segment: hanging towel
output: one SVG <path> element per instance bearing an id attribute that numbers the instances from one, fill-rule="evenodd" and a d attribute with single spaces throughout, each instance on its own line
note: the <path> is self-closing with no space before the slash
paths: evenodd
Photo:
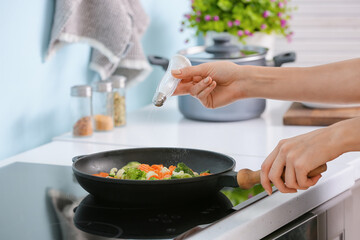
<path id="1" fill-rule="evenodd" d="M 149 19 L 138 0 L 56 0 L 56 4 L 51 37 L 46 59 L 49 59 L 60 48 L 65 44 L 72 43 L 88 43 L 92 48 L 92 53 L 89 67 L 100 74 L 101 79 L 106 79 L 112 75 L 123 75 L 127 77 L 127 86 L 132 85 L 145 79 L 152 70 L 143 51 L 141 43 L 141 37 L 145 31 L 149 23 Z"/>

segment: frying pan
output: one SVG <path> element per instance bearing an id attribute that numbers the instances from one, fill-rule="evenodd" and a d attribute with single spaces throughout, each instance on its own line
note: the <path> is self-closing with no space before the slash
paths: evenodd
<path id="1" fill-rule="evenodd" d="M 158 205 L 191 202 L 202 198 L 206 198 L 216 193 L 224 187 L 237 187 L 250 188 L 260 181 L 259 171 L 253 172 L 247 169 L 238 173 L 233 170 L 235 166 L 235 162 L 233 158 L 229 156 L 211 151 L 183 148 L 135 148 L 110 151 L 74 157 L 72 169 L 77 180 L 82 187 L 88 192 L 97 198 L 109 201 L 120 202 L 129 205 Z M 201 172 L 209 169 L 212 175 L 192 178 L 165 180 L 128 180 L 105 178 L 91 175 L 101 172 L 99 171 L 109 172 L 112 167 L 120 168 L 133 161 L 135 161 L 146 164 L 162 164 L 165 166 L 176 165 L 180 162 L 184 163 L 196 172 Z M 320 169 L 321 173 L 325 169 Z"/>

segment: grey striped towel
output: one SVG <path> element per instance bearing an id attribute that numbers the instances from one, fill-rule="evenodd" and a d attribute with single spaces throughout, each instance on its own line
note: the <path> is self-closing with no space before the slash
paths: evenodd
<path id="1" fill-rule="evenodd" d="M 149 24 L 149 19 L 138 0 L 56 0 L 56 5 L 52 30 L 51 38 L 46 59 L 49 59 L 63 44 L 80 42 L 89 44 L 93 48 L 90 65 L 90 68 L 98 72 L 102 79 L 105 79 L 112 75 L 125 75 L 127 78 L 127 86 L 143 80 L 151 72 L 151 68 L 143 51 L 140 39 Z"/>

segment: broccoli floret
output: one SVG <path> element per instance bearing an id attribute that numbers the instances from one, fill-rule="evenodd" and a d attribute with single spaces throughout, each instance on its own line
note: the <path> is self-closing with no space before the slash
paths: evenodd
<path id="1" fill-rule="evenodd" d="M 182 171 L 186 174 L 189 174 L 190 176 L 194 176 L 194 174 L 192 170 L 187 166 L 183 163 L 179 163 L 178 162 L 177 167 L 174 171 L 174 172 L 178 172 Z"/>
<path id="2" fill-rule="evenodd" d="M 130 162 L 121 169 L 125 169 L 125 170 L 129 168 L 136 168 L 141 164 L 138 162 Z"/>
<path id="3" fill-rule="evenodd" d="M 146 174 L 145 172 L 140 170 L 136 168 L 127 168 L 124 173 L 123 175 L 123 179 L 140 180 L 145 180 L 146 178 Z"/>

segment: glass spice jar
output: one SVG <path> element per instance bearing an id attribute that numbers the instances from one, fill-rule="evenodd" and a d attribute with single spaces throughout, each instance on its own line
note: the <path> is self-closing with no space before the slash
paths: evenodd
<path id="1" fill-rule="evenodd" d="M 90 86 L 86 85 L 79 85 L 71 87 L 71 96 L 71 111 L 73 127 L 72 132 L 73 136 L 80 137 L 91 136 L 93 133 L 92 111 L 91 107 L 92 103 L 92 90 Z"/>
<path id="2" fill-rule="evenodd" d="M 108 131 L 112 130 L 114 126 L 113 119 L 113 101 L 112 86 L 111 82 L 107 81 L 99 81 L 94 84 L 93 91 L 93 99 L 92 106 L 95 129 L 97 131 Z"/>
<path id="3" fill-rule="evenodd" d="M 124 76 L 113 76 L 109 78 L 109 80 L 112 84 L 113 90 L 113 105 L 114 123 L 115 127 L 125 126 L 126 122 L 126 115 L 125 94 L 125 87 L 126 77 Z"/>

